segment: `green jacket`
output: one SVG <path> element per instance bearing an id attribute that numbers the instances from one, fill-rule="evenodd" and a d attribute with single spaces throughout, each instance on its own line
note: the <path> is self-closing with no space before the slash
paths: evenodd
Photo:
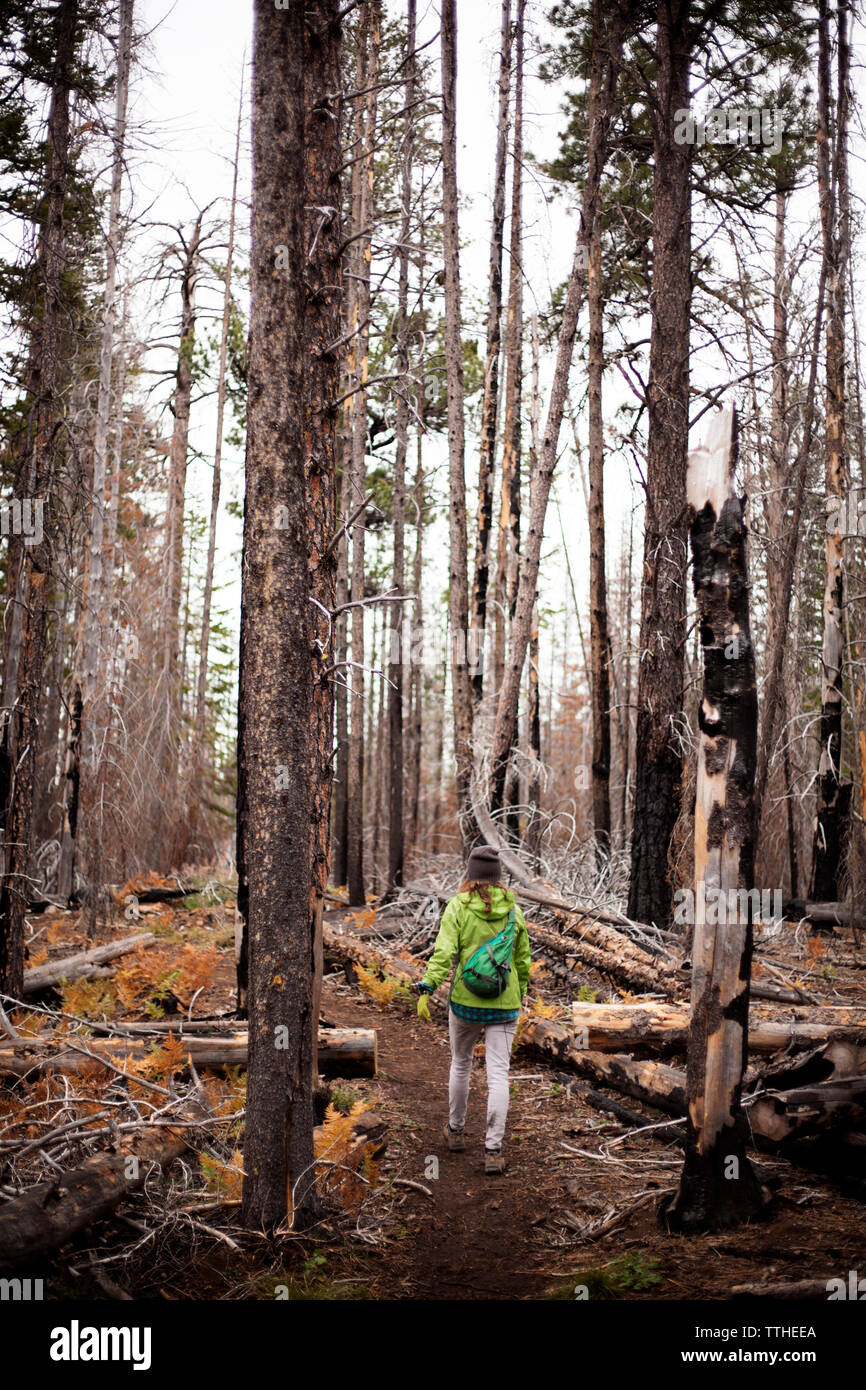
<path id="1" fill-rule="evenodd" d="M 528 933 L 522 910 L 516 906 L 512 892 L 493 886 L 490 890 L 491 911 L 486 914 L 483 901 L 478 893 L 459 893 L 446 905 L 432 955 L 422 982 L 433 991 L 447 978 L 455 957 L 460 956 L 450 997 L 456 1003 L 470 1006 L 511 1010 L 519 1008 L 528 987 L 531 959 Z M 496 999 L 481 998 L 470 991 L 463 981 L 461 968 L 478 947 L 498 934 L 505 926 L 511 907 L 515 909 L 515 935 L 510 978 L 504 993 Z"/>

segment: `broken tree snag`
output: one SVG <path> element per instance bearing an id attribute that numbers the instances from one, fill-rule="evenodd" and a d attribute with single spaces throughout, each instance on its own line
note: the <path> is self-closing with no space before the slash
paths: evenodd
<path id="1" fill-rule="evenodd" d="M 732 484 L 736 455 L 736 417 L 732 405 L 717 413 L 709 424 L 705 446 L 689 452 L 687 482 L 694 581 L 704 666 L 696 788 L 694 846 L 696 920 L 693 939 L 691 1009 L 687 1056 L 688 1105 L 685 1159 L 678 1192 L 667 1217 L 676 1230 L 717 1230 L 736 1225 L 760 1211 L 763 1193 L 746 1155 L 747 1130 L 739 1101 L 746 1061 L 752 939 L 751 894 L 746 901 L 745 922 L 708 923 L 704 904 L 708 890 L 752 889 L 754 860 L 754 788 L 757 730 L 757 696 L 754 654 L 750 634 L 743 499 L 734 495 Z"/>

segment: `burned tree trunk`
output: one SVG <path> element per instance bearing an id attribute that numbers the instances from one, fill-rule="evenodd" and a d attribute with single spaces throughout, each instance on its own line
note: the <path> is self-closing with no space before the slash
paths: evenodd
<path id="1" fill-rule="evenodd" d="M 253 172 L 249 402 L 243 554 L 241 756 L 244 764 L 245 868 L 248 881 L 249 1043 L 247 1114 L 244 1148 L 243 1222 L 248 1229 L 275 1230 L 290 1216 L 297 1228 L 314 1210 L 312 1072 L 316 1020 L 313 1007 L 315 945 L 310 920 L 310 735 L 313 699 L 308 557 L 305 417 L 296 404 L 306 399 L 305 264 L 306 179 L 304 82 L 305 17 L 302 5 L 282 13 L 266 0 L 257 0 L 254 13 Z"/>
<path id="2" fill-rule="evenodd" d="M 838 99 L 834 158 L 829 189 L 826 185 L 826 148 L 822 164 L 822 228 L 827 273 L 825 490 L 828 514 L 825 542 L 825 577 L 823 612 L 822 685 L 817 810 L 809 897 L 823 902 L 839 898 L 839 879 L 845 856 L 846 829 L 852 784 L 841 781 L 845 589 L 843 505 L 848 485 L 848 455 L 845 410 L 845 320 L 848 254 L 847 161 L 848 66 L 850 59 L 847 9 L 840 4 L 838 42 Z M 819 7 L 818 111 L 824 135 L 828 139 L 830 65 L 827 0 L 821 0 Z"/>
<path id="3" fill-rule="evenodd" d="M 667 865 L 670 841 L 680 808 L 682 757 L 676 729 L 682 710 L 686 616 L 684 575 L 687 546 L 685 508 L 689 394 L 689 351 L 691 274 L 690 147 L 675 140 L 675 112 L 689 108 L 689 73 L 692 36 L 689 0 L 675 6 L 659 0 L 657 34 L 657 101 L 653 103 L 654 184 L 653 200 L 652 331 L 647 399 L 649 420 L 646 483 L 646 512 L 640 632 L 633 827 L 628 916 L 662 926 L 670 916 L 671 896 Z"/>
<path id="4" fill-rule="evenodd" d="M 681 1230 L 720 1229 L 740 1223 L 761 1209 L 761 1189 L 745 1154 L 747 1132 L 739 1102 L 746 1062 L 752 939 L 751 896 L 743 920 L 729 921 L 722 927 L 706 922 L 705 895 L 708 890 L 752 889 L 754 871 L 754 786 L 757 732 L 757 687 L 749 616 L 743 500 L 734 495 L 732 483 L 736 457 L 736 422 L 733 406 L 717 414 L 708 430 L 706 445 L 689 453 L 688 486 L 694 578 L 704 662 L 696 793 L 694 859 L 696 914 L 692 955 L 691 1013 L 688 1046 L 688 1117 L 686 1153 L 679 1191 L 670 1212 L 670 1224 Z"/>

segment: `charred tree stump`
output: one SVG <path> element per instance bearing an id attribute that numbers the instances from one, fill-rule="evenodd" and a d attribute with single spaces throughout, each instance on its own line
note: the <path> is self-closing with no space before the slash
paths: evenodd
<path id="1" fill-rule="evenodd" d="M 751 897 L 747 898 L 746 921 L 727 922 L 722 928 L 706 921 L 705 890 L 752 888 L 754 868 L 754 788 L 757 734 L 757 696 L 754 654 L 750 635 L 743 499 L 734 496 L 732 482 L 736 456 L 736 417 L 732 406 L 717 414 L 708 430 L 706 445 L 689 453 L 687 483 L 694 579 L 704 663 L 696 792 L 694 858 L 696 913 L 687 1072 L 688 1112 L 685 1159 L 679 1190 L 668 1215 L 671 1227 L 680 1231 L 717 1230 L 737 1225 L 762 1209 L 762 1190 L 746 1155 L 747 1130 L 739 1102 L 746 1063 L 752 938 Z"/>

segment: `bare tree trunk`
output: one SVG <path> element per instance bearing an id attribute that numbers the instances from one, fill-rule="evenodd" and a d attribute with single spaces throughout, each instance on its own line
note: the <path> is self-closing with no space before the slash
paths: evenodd
<path id="1" fill-rule="evenodd" d="M 129 76 L 131 59 L 133 0 L 120 0 L 112 170 L 106 255 L 107 269 L 104 291 L 96 417 L 93 445 L 93 465 L 86 607 L 84 620 L 82 666 L 72 698 L 73 710 L 69 757 L 66 773 L 65 796 L 72 804 L 64 807 L 61 859 L 58 874 L 58 894 L 66 900 L 72 896 L 80 795 L 80 775 L 82 764 L 87 781 L 96 775 L 96 725 L 99 677 L 100 629 L 106 607 L 102 604 L 105 527 L 106 479 L 110 420 L 112 364 L 115 339 L 115 303 L 120 234 L 120 212 Z"/>
<path id="2" fill-rule="evenodd" d="M 413 856 L 418 841 L 422 752 L 424 720 L 424 620 L 423 597 L 423 548 L 425 493 L 423 465 L 423 443 L 425 407 L 424 383 L 426 360 L 422 335 L 418 364 L 419 389 L 415 400 L 418 419 L 416 468 L 414 486 L 416 541 L 413 562 L 413 590 L 415 597 L 413 608 L 412 669 L 412 727 L 410 772 L 410 833 Z M 424 192 L 422 184 L 419 201 L 418 294 L 418 311 L 420 322 L 424 321 L 425 300 L 424 295 L 426 264 L 425 255 Z"/>
<path id="3" fill-rule="evenodd" d="M 253 65 L 253 185 L 247 479 L 243 555 L 242 630 L 243 634 L 242 731 L 246 789 L 246 843 L 249 886 L 249 1044 L 242 1219 L 247 1229 L 273 1231 L 285 1222 L 289 1209 L 296 1230 L 315 1214 L 313 1151 L 314 944 L 310 920 L 310 735 L 313 695 L 309 590 L 305 419 L 297 404 L 306 394 L 305 287 L 305 6 L 278 12 L 268 0 L 256 0 Z M 274 526 L 274 498 L 286 504 L 285 527 Z M 275 272 L 277 248 L 285 248 L 287 270 Z"/>
<path id="4" fill-rule="evenodd" d="M 523 313 L 522 230 L 522 136 L 524 25 L 525 0 L 518 0 L 515 28 L 515 98 L 513 143 L 509 286 L 506 338 L 506 370 L 505 409 L 494 618 L 494 677 L 496 690 L 501 688 L 505 664 L 505 649 L 515 609 L 519 568 L 521 495 L 521 464 L 522 430 L 521 408 Z M 497 796 L 498 787 L 494 789 L 493 807 L 498 810 L 506 799 L 504 783 L 501 796 Z M 514 830 L 513 819 L 509 815 L 509 829 Z M 516 729 L 519 715 L 516 709 L 514 724 Z"/>
<path id="5" fill-rule="evenodd" d="M 846 4 L 838 4 L 838 94 L 833 168 L 828 196 L 821 199 L 829 214 L 822 219 L 827 269 L 826 386 L 825 427 L 825 491 L 828 509 L 835 504 L 834 512 L 828 513 L 825 541 L 825 577 L 823 610 L 822 689 L 817 809 L 809 898 L 818 902 L 838 899 L 840 873 L 844 865 L 846 832 L 852 785 L 841 781 L 845 583 L 844 575 L 843 504 L 848 490 L 848 451 L 845 412 L 845 322 L 849 244 L 847 181 L 847 137 L 850 48 L 848 30 L 849 12 Z M 829 69 L 828 0 L 819 0 L 819 119 L 828 131 Z"/>
<path id="6" fill-rule="evenodd" d="M 340 495 L 341 533 L 338 541 L 336 599 L 339 611 L 335 628 L 337 772 L 334 810 L 332 878 L 340 886 L 348 881 L 350 747 L 349 720 L 352 680 L 349 656 L 349 615 L 345 608 L 351 593 L 349 543 L 351 532 L 349 522 L 364 497 L 355 495 L 353 442 L 355 396 L 349 396 L 344 407 L 342 441 L 342 474 Z M 349 242 L 346 254 L 346 266 L 344 331 L 348 339 L 345 369 L 346 390 L 352 391 L 357 383 L 357 365 L 359 348 L 358 287 L 362 268 L 362 192 L 366 73 L 370 11 L 366 6 L 361 9 L 358 25 L 352 139 L 352 163 Z"/>
<path id="7" fill-rule="evenodd" d="M 369 11 L 369 44 L 365 67 L 366 103 L 363 150 L 355 155 L 363 161 L 360 182 L 360 245 L 355 315 L 358 327 L 357 363 L 352 400 L 352 420 L 353 488 L 359 503 L 364 496 L 366 483 L 367 407 L 366 381 L 369 369 L 369 332 L 373 202 L 374 154 L 382 13 L 381 0 L 371 0 Z M 365 902 L 363 851 L 364 815 L 364 769 L 365 655 L 364 636 L 365 608 L 361 606 L 352 609 L 351 628 L 351 724 L 348 773 L 347 852 L 347 877 L 349 901 L 353 906 L 363 906 Z M 353 530 L 352 547 L 352 601 L 359 604 L 364 597 L 365 561 L 365 517 L 363 512 Z"/>
<path id="8" fill-rule="evenodd" d="M 604 446 L 602 404 L 602 384 L 604 361 L 603 330 L 603 302 L 600 223 L 597 218 L 591 242 L 588 266 L 589 341 L 588 358 L 589 450 L 590 606 L 590 643 L 592 670 L 592 758 L 593 826 L 598 868 L 603 867 L 610 850 L 611 824 L 610 795 L 610 762 L 611 758 L 609 641 L 605 555 L 604 478 Z"/>
<path id="9" fill-rule="evenodd" d="M 500 804 L 516 723 L 519 687 L 532 623 L 546 510 L 558 449 L 559 436 L 567 399 L 568 381 L 578 317 L 582 300 L 589 243 L 598 208 L 601 177 L 606 158 L 613 100 L 628 12 L 626 7 L 616 10 L 606 29 L 601 0 L 593 0 L 593 51 L 589 106 L 589 156 L 576 249 L 565 300 L 554 374 L 538 472 L 536 495 L 532 501 L 503 684 L 499 693 L 493 737 L 493 805 Z"/>
<path id="10" fill-rule="evenodd" d="M 527 843 L 531 854 L 537 858 L 540 853 L 542 825 L 540 812 L 541 786 L 540 665 L 538 600 L 536 596 L 529 642 L 529 702 L 528 714 L 531 769 L 527 787 L 528 823 Z M 530 448 L 529 469 L 530 509 L 536 486 L 540 445 L 539 335 L 537 315 L 533 314 L 531 324 L 532 369 L 530 411 Z"/>
<path id="11" fill-rule="evenodd" d="M 396 367 L 400 377 L 396 418 L 396 444 L 394 486 L 394 560 L 393 587 L 398 595 L 403 595 L 405 584 L 405 476 L 408 445 L 409 406 L 408 397 L 409 382 L 408 315 L 409 246 L 414 131 L 415 47 L 416 0 L 408 0 L 405 105 L 406 110 L 403 152 L 401 225 L 400 238 Z M 403 723 L 405 653 L 403 635 L 406 629 L 405 604 L 398 602 L 390 605 L 389 704 L 389 849 L 386 894 L 402 885 L 404 866 L 404 746 Z"/>
<path id="12" fill-rule="evenodd" d="M 48 123 L 49 160 L 44 220 L 41 227 L 38 256 L 39 299 L 33 321 L 27 391 L 29 413 L 23 481 L 25 498 L 42 503 L 44 520 L 40 542 L 19 547 L 17 588 L 26 602 L 20 613 L 20 639 L 10 654 L 18 668 L 11 689 L 7 662 L 7 723 L 4 732 L 3 819 L 4 859 L 0 893 L 0 991 L 21 998 L 24 960 L 24 915 L 29 894 L 35 769 L 39 740 L 39 717 L 55 522 L 53 514 L 58 442 L 56 432 L 59 416 L 58 379 L 62 284 L 66 253 L 64 216 L 69 170 L 70 93 L 73 81 L 78 13 L 77 0 L 61 0 L 55 12 L 55 67 Z"/>
<path id="13" fill-rule="evenodd" d="M 341 336 L 342 245 L 341 140 L 341 31 L 338 0 L 307 0 L 305 7 L 305 106 L 307 246 L 305 258 L 307 355 L 306 428 L 307 536 L 312 627 L 316 638 L 312 645 L 311 790 L 311 847 L 310 928 L 314 943 L 313 1019 L 314 1075 L 323 967 L 322 922 L 330 859 L 330 808 L 333 764 L 334 688 L 327 668 L 333 658 L 328 645 L 336 591 L 336 495 L 338 424 L 335 403 L 339 395 L 340 359 L 334 345 Z"/>
<path id="14" fill-rule="evenodd" d="M 761 1189 L 746 1155 L 747 1128 L 740 1106 L 740 1092 L 747 1059 L 749 992 L 752 946 L 751 897 L 745 922 L 708 923 L 704 897 L 715 890 L 748 889 L 754 882 L 754 784 L 757 736 L 757 688 L 750 628 L 743 500 L 735 495 L 732 482 L 736 459 L 736 419 L 732 406 L 713 417 L 703 447 L 689 454 L 688 489 L 694 574 L 704 666 L 696 792 L 694 863 L 696 915 L 692 956 L 691 1012 L 687 1056 L 688 1115 L 685 1158 L 680 1187 L 668 1219 L 677 1230 L 717 1230 L 736 1225 L 754 1215 L 761 1205 Z"/>
<path id="15" fill-rule="evenodd" d="M 648 400 L 649 421 L 635 769 L 635 794 L 628 915 L 645 922 L 666 923 L 671 915 L 672 887 L 668 879 L 668 850 L 680 807 L 683 757 L 677 732 L 682 710 L 686 624 L 685 572 L 687 539 L 685 493 L 689 414 L 689 357 L 691 274 L 690 145 L 675 142 L 675 112 L 688 108 L 691 43 L 690 0 L 659 0 L 657 26 L 657 103 L 653 111 L 654 182 L 653 211 L 652 321 Z"/>
<path id="16" fill-rule="evenodd" d="M 245 74 L 245 63 L 241 71 L 241 93 L 239 99 L 229 225 L 227 259 L 225 272 L 217 394 L 217 418 L 206 566 L 201 626 L 200 647 L 188 807 L 188 820 L 193 821 L 197 813 L 195 803 L 203 791 L 202 782 L 209 646 L 217 527 L 221 488 L 221 468 L 227 369 L 227 353 L 232 303 L 231 288 L 234 248 L 239 160 Z"/>
<path id="17" fill-rule="evenodd" d="M 468 615 L 467 532 L 465 470 L 464 393 L 462 350 L 456 151 L 456 99 L 457 31 L 456 0 L 442 0 L 441 45 L 443 111 L 442 152 L 443 188 L 443 233 L 445 272 L 445 355 L 448 408 L 449 481 L 449 603 L 452 689 L 458 818 L 464 845 L 467 849 L 473 837 L 467 814 L 469 807 L 472 752 L 473 699 L 468 660 Z"/>
<path id="18" fill-rule="evenodd" d="M 502 264 L 504 236 L 506 170 L 511 44 L 511 0 L 503 0 L 498 91 L 499 95 L 492 222 L 488 279 L 488 307 L 484 387 L 482 405 L 477 524 L 472 599 L 472 625 L 478 662 L 472 677 L 475 706 L 480 704 L 483 688 L 484 637 L 486 622 L 490 561 L 490 538 L 493 510 L 497 420 L 499 399 L 499 372 L 502 302 Z"/>
<path id="19" fill-rule="evenodd" d="M 633 551 L 634 520 L 632 515 L 629 519 L 629 543 L 627 565 L 627 578 L 624 623 L 625 647 L 625 673 L 623 687 L 624 695 L 622 757 L 622 782 L 620 812 L 620 842 L 622 849 L 626 846 L 628 837 L 629 787 L 632 695 L 632 645 L 631 641 L 632 619 Z"/>
<path id="20" fill-rule="evenodd" d="M 190 410 L 193 377 L 192 372 L 196 316 L 195 297 L 199 267 L 202 216 L 200 212 L 193 226 L 189 242 L 181 238 L 184 255 L 180 286 L 182 303 L 180 334 L 175 390 L 172 402 L 174 421 L 170 451 L 168 512 L 166 522 L 166 563 L 167 604 L 165 618 L 164 677 L 169 699 L 169 719 L 178 718 L 180 702 L 180 667 L 183 637 L 181 621 L 183 581 L 183 541 Z"/>

